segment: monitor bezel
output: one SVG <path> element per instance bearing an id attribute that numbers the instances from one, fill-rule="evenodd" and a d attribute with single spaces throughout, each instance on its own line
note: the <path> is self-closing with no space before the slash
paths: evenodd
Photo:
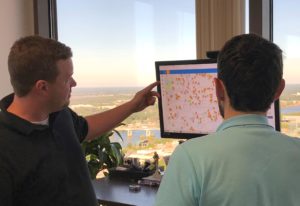
<path id="1" fill-rule="evenodd" d="M 164 127 L 163 114 L 162 103 L 162 99 L 160 98 L 159 97 L 158 102 L 159 117 L 160 127 L 160 134 L 162 138 L 168 138 L 185 139 L 189 139 L 197 137 L 201 137 L 206 135 L 208 134 L 196 133 L 185 133 L 169 132 L 165 131 Z M 156 79 L 158 81 L 160 81 L 160 66 L 175 65 L 179 65 L 198 64 L 202 64 L 217 63 L 217 59 L 195 59 L 191 60 L 177 60 L 159 61 L 155 61 Z M 279 100 L 276 100 L 274 103 L 275 126 L 275 130 L 280 131 L 280 117 Z M 159 85 L 158 84 L 157 89 L 158 92 L 161 96 L 161 86 Z"/>

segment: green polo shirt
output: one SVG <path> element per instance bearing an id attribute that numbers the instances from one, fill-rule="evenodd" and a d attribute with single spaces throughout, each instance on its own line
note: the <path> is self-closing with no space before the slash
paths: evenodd
<path id="1" fill-rule="evenodd" d="M 198 205 L 205 206 L 267 206 L 300 205 L 300 140 L 297 138 L 292 138 L 274 130 L 267 122 L 267 118 L 259 115 L 242 115 L 227 120 L 222 123 L 214 134 L 203 137 L 192 139 L 178 146 L 174 152 L 171 158 L 157 195 L 156 206 L 194 206 Z"/>

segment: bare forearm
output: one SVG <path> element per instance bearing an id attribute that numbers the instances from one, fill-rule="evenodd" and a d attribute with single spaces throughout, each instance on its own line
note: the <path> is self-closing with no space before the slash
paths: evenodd
<path id="1" fill-rule="evenodd" d="M 131 102 L 127 102 L 110 110 L 104 111 L 106 112 L 99 113 L 85 117 L 88 123 L 89 130 L 86 139 L 90 140 L 95 138 L 100 135 L 112 129 L 133 113 L 134 108 Z"/>

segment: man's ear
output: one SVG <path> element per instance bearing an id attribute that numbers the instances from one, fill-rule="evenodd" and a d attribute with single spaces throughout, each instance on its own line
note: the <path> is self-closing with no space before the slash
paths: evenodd
<path id="1" fill-rule="evenodd" d="M 48 86 L 48 82 L 44 80 L 38 80 L 35 84 L 35 89 L 40 92 L 44 92 L 48 91 L 49 87 Z"/>
<path id="2" fill-rule="evenodd" d="M 222 80 L 218 79 L 219 78 L 214 78 L 214 81 L 216 89 L 216 95 L 218 100 L 220 101 L 224 101 L 225 99 L 225 88 L 223 83 Z"/>
<path id="3" fill-rule="evenodd" d="M 286 80 L 282 79 L 278 87 L 274 97 L 274 101 L 279 99 L 280 96 L 285 87 L 285 81 Z"/>

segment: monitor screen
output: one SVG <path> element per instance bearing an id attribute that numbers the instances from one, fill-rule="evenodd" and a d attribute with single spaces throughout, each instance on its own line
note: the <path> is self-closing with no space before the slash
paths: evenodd
<path id="1" fill-rule="evenodd" d="M 155 62 L 156 72 L 156 77 L 160 84 L 158 87 L 158 91 L 162 97 L 159 100 L 159 110 L 161 137 L 170 138 L 182 138 L 187 139 L 201 136 L 215 132 L 217 128 L 223 120 L 220 114 L 215 91 L 214 78 L 217 77 L 217 63 L 215 59 L 203 59 L 201 60 L 188 60 L 166 61 L 159 61 Z M 278 103 L 272 105 L 267 114 L 269 122 L 273 127 L 279 130 L 279 118 Z"/>

